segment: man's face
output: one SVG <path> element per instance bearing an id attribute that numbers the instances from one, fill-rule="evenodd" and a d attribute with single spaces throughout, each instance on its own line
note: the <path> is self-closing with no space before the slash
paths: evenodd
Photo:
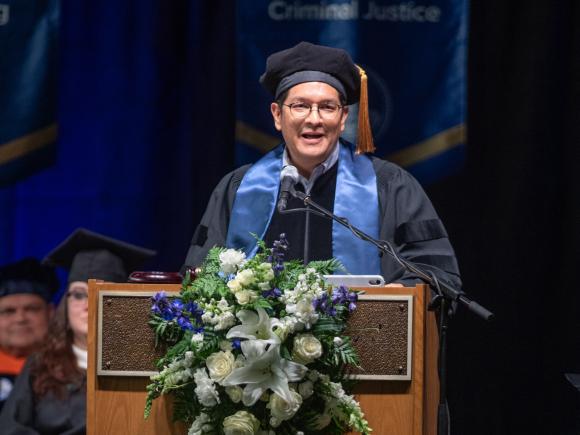
<path id="1" fill-rule="evenodd" d="M 326 160 L 333 150 L 341 134 L 344 130 L 349 108 L 344 106 L 333 119 L 322 119 L 315 107 L 306 118 L 300 119 L 292 115 L 289 107 L 272 102 L 271 109 L 276 129 L 281 131 L 293 164 L 297 167 L 303 175 L 309 176 L 314 167 Z M 283 104 L 304 103 L 312 105 L 318 105 L 326 103 L 333 103 L 340 106 L 340 100 L 338 91 L 326 83 L 318 82 L 307 82 L 295 86 L 290 89 Z"/>
<path id="2" fill-rule="evenodd" d="M 9 353 L 15 356 L 26 356 L 35 351 L 46 335 L 50 318 L 52 314 L 52 306 L 49 306 L 44 299 L 37 295 L 31 294 L 16 294 L 5 296 L 0 299 L 0 348 Z"/>

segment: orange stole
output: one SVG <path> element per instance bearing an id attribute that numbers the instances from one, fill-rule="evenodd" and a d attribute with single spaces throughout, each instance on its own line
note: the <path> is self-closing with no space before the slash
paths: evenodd
<path id="1" fill-rule="evenodd" d="M 18 375 L 21 371 L 23 367 L 26 360 L 26 357 L 18 358 L 20 357 L 15 357 L 0 350 L 0 374 L 9 375 Z"/>

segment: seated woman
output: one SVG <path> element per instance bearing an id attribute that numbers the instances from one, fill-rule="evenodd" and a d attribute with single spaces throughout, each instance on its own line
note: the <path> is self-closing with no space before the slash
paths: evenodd
<path id="1" fill-rule="evenodd" d="M 57 434 L 62 435 L 84 434 L 86 430 L 86 389 L 88 310 L 88 279 L 93 278 L 117 282 L 125 281 L 128 275 L 127 271 L 152 256 L 154 252 L 91 232 L 80 228 L 46 258 L 49 263 L 69 268 L 68 288 L 53 317 L 47 338 L 40 351 L 29 358 L 15 385 L 13 390 L 0 415 L 0 432 L 5 435 Z"/>

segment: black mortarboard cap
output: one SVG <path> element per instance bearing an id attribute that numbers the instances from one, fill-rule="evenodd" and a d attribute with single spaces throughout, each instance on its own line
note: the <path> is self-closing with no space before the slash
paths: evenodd
<path id="1" fill-rule="evenodd" d="M 274 53 L 268 57 L 265 72 L 260 78 L 260 82 L 275 98 L 280 92 L 277 88 L 283 79 L 301 71 L 316 71 L 325 73 L 338 80 L 344 89 L 343 93 L 348 105 L 359 102 L 361 81 L 359 71 L 348 53 L 342 49 L 318 45 L 307 42 L 301 42 L 294 47 Z M 325 81 L 323 80 L 308 80 L 306 75 L 303 81 Z"/>
<path id="2" fill-rule="evenodd" d="M 53 294 L 58 290 L 59 284 L 56 274 L 53 268 L 46 265 L 42 265 L 36 258 L 26 258 L 16 262 L 0 267 L 0 297 L 17 294 L 37 294 L 48 302 L 51 301 Z"/>
<path id="3" fill-rule="evenodd" d="M 276 99 L 285 91 L 298 84 L 306 82 L 324 82 L 334 87 L 345 97 L 347 105 L 359 103 L 359 112 L 357 142 L 357 153 L 373 152 L 375 148 L 370 123 L 368 104 L 368 79 L 365 71 L 354 63 L 350 55 L 342 49 L 318 45 L 303 41 L 288 49 L 277 52 L 269 56 L 266 63 L 266 70 L 260 78 L 260 82 Z"/>
<path id="4" fill-rule="evenodd" d="M 45 257 L 44 262 L 55 266 L 59 266 L 69 269 L 68 282 L 79 281 L 88 281 L 88 279 L 99 279 L 114 282 L 125 282 L 130 272 L 139 267 L 148 259 L 156 255 L 155 251 L 144 248 L 102 235 L 79 227 L 67 239 Z"/>

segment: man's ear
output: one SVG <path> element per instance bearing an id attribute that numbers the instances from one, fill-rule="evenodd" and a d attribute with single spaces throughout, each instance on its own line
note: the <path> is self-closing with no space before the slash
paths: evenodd
<path id="1" fill-rule="evenodd" d="M 342 112 L 341 116 L 342 116 L 340 129 L 341 133 L 343 132 L 346 126 L 346 122 L 348 117 L 349 111 L 349 106 L 344 106 L 342 110 Z"/>
<path id="2" fill-rule="evenodd" d="M 276 130 L 281 131 L 281 108 L 278 103 L 272 101 L 271 106 L 271 112 L 273 117 L 274 123 Z"/>

